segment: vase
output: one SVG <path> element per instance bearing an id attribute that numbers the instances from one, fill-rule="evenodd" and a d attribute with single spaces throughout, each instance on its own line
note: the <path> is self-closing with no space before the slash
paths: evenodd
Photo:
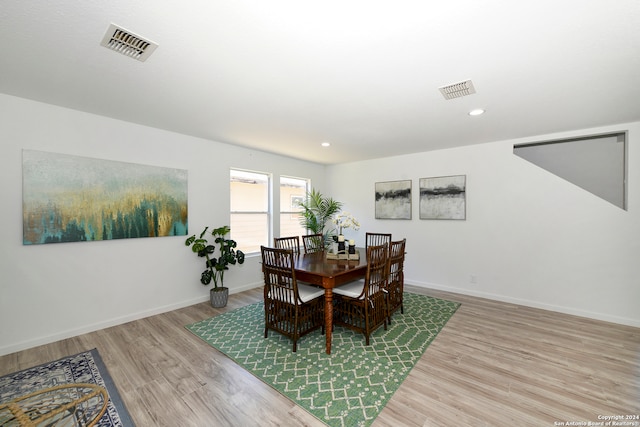
<path id="1" fill-rule="evenodd" d="M 218 288 L 214 288 L 210 289 L 210 302 L 212 307 L 217 308 L 221 308 L 226 306 L 228 301 L 229 289 L 225 287 L 220 287 Z"/>

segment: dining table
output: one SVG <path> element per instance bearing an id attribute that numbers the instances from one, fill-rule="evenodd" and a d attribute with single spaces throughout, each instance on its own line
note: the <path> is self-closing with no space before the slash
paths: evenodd
<path id="1" fill-rule="evenodd" d="M 324 288 L 324 307 L 326 350 L 326 354 L 331 354 L 331 346 L 333 319 L 333 289 L 339 286 L 365 277 L 367 269 L 367 263 L 366 250 L 363 248 L 355 248 L 359 253 L 359 259 L 335 259 L 327 256 L 327 252 L 323 251 L 306 254 L 301 254 L 295 258 L 295 264 L 294 268 L 297 280 L 298 280 Z"/>

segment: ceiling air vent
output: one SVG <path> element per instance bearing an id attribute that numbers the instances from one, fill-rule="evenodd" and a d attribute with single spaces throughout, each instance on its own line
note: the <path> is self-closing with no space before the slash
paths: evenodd
<path id="1" fill-rule="evenodd" d="M 157 47 L 159 45 L 111 23 L 102 40 L 101 45 L 107 48 L 120 53 L 124 55 L 138 60 L 144 62 Z"/>
<path id="2" fill-rule="evenodd" d="M 444 98 L 448 100 L 465 96 L 470 95 L 476 93 L 474 86 L 471 80 L 468 80 L 460 82 L 441 87 L 439 89 L 442 94 Z"/>

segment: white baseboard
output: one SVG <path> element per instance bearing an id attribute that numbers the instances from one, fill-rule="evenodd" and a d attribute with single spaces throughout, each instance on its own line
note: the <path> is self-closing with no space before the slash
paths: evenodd
<path id="1" fill-rule="evenodd" d="M 20 342 L 0 347 L 0 356 L 9 354 L 42 345 L 107 328 L 151 316 L 182 308 L 210 300 L 207 295 L 131 314 L 84 326 L 80 328 L 71 329 L 54 334 Z M 569 307 L 555 305 L 474 290 L 457 288 L 438 284 L 406 280 L 405 284 L 427 289 L 431 289 L 483 298 L 535 308 L 625 325 L 635 327 L 640 327 L 640 321 L 607 314 L 587 311 Z M 236 293 L 262 286 L 261 282 L 232 287 L 230 294 Z"/>
<path id="2" fill-rule="evenodd" d="M 179 309 L 203 302 L 210 301 L 207 295 L 172 304 L 158 307 L 151 309 L 87 325 L 84 325 L 80 328 L 76 328 L 63 331 L 53 334 L 36 338 L 5 346 L 0 347 L 0 356 L 5 355 L 50 343 L 103 329 L 163 313 Z M 230 291 L 230 295 L 264 285 L 260 282 L 238 286 L 234 286 Z"/>
<path id="3" fill-rule="evenodd" d="M 635 319 L 626 318 L 608 314 L 588 311 L 576 308 L 556 305 L 502 295 L 484 292 L 468 289 L 456 288 L 448 286 L 430 283 L 406 280 L 405 278 L 405 284 L 414 286 L 477 297 L 519 305 L 551 311 L 614 323 L 635 327 L 640 327 L 640 321 Z"/>

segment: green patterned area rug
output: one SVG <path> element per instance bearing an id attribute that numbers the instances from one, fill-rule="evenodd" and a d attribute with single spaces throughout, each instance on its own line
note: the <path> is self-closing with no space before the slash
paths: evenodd
<path id="1" fill-rule="evenodd" d="M 194 334 L 235 361 L 248 371 L 283 394 L 329 426 L 367 426 L 371 424 L 401 384 L 432 341 L 459 307 L 458 303 L 410 293 L 404 293 L 404 314 L 397 312 L 392 316 L 392 324 L 386 332 L 382 326 L 371 335 L 371 346 L 365 346 L 364 336 L 342 327 L 336 327 L 332 336 L 332 355 L 325 354 L 325 336 L 318 331 L 303 337 L 298 343 L 297 353 L 292 353 L 292 341 L 278 333 L 270 331 L 268 339 L 264 339 L 264 310 L 262 301 L 185 327 Z"/>

